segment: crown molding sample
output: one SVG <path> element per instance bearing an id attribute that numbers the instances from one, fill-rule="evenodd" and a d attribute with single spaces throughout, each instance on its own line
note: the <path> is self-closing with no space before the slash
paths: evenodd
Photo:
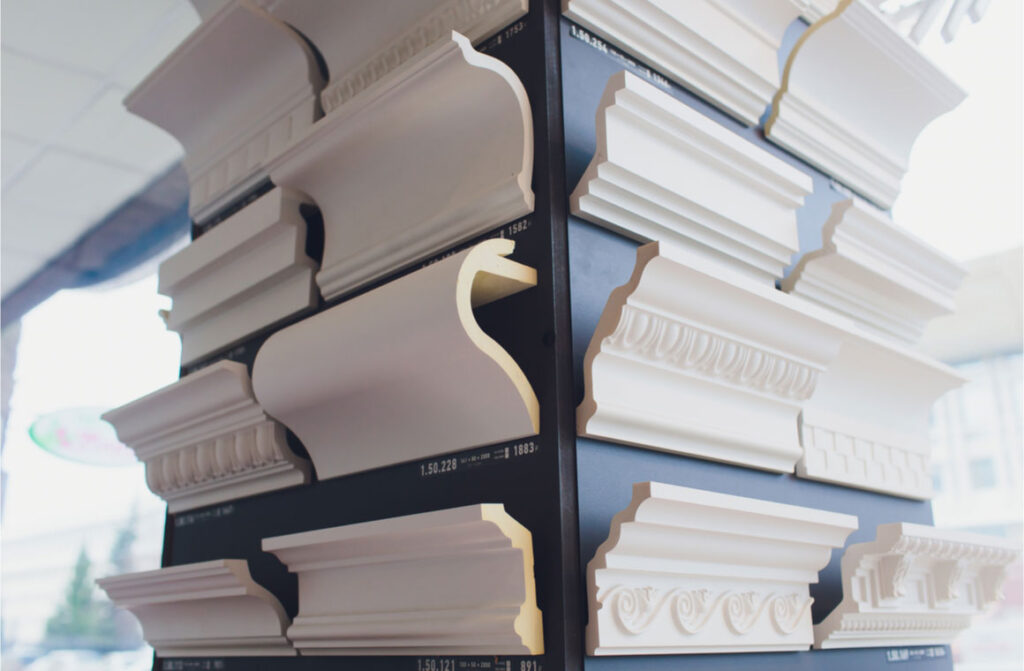
<path id="1" fill-rule="evenodd" d="M 105 578 L 96 581 L 116 606 L 131 611 L 139 620 L 146 640 L 160 657 L 184 657 L 293 656 L 297 654 L 285 634 L 290 620 L 277 598 L 253 580 L 246 559 L 221 559 Z"/>
<path id="2" fill-rule="evenodd" d="M 267 411 L 293 431 L 308 450 L 320 480 L 535 434 L 539 431 L 539 403 L 525 375 L 507 352 L 479 328 L 471 310 L 536 285 L 535 270 L 505 258 L 514 248 L 513 240 L 492 238 L 275 333 L 265 342 L 255 358 L 253 382 L 256 395 Z"/>
<path id="3" fill-rule="evenodd" d="M 299 612 L 287 634 L 304 655 L 404 655 L 431 654 L 458 655 L 543 654 L 542 616 L 536 605 L 531 532 L 507 514 L 502 504 L 480 504 L 264 539 L 263 550 L 275 554 L 298 578 Z"/>
<path id="4" fill-rule="evenodd" d="M 877 647 L 949 644 L 961 632 L 970 627 L 972 618 L 1003 598 L 1002 589 L 1009 565 L 1020 556 L 1019 544 L 1006 539 L 906 523 L 891 523 L 878 526 L 876 540 L 849 546 L 841 560 L 843 600 L 814 630 L 815 648 Z"/>
<path id="5" fill-rule="evenodd" d="M 165 500 L 171 513 L 309 482 L 309 463 L 293 454 L 287 444 L 284 427 L 268 417 L 256 402 L 247 370 L 244 364 L 223 360 L 187 376 L 170 385 L 119 408 L 107 412 L 102 417 L 114 426 L 119 439 L 133 450 L 145 464 L 147 484 L 152 491 Z"/>
<path id="6" fill-rule="evenodd" d="M 317 94 L 322 84 L 313 54 L 303 39 L 292 29 L 245 1 L 231 1 L 206 20 L 124 100 L 129 110 L 171 133 L 185 148 L 184 164 L 190 181 L 190 214 L 194 220 L 202 220 L 266 177 L 264 167 L 271 158 L 312 125 L 318 114 Z"/>
<path id="7" fill-rule="evenodd" d="M 798 249 L 796 213 L 812 190 L 812 178 L 630 73 L 620 72 L 610 77 L 596 115 L 596 153 L 570 198 L 572 214 L 639 240 L 662 242 L 662 253 L 670 256 L 674 248 L 694 248 L 730 268 L 744 272 L 771 286 Z"/>
<path id="8" fill-rule="evenodd" d="M 526 92 L 514 72 L 498 60 L 476 52 L 465 37 L 453 33 L 381 79 L 317 123 L 308 134 L 277 159 L 270 172 L 274 184 L 292 187 L 313 197 L 324 215 L 325 243 L 322 267 L 316 278 L 324 298 L 330 300 L 386 274 L 532 211 L 534 202 L 532 190 L 533 144 L 532 118 Z"/>
<path id="9" fill-rule="evenodd" d="M 886 19 L 863 0 L 843 0 L 833 13 L 814 23 L 802 36 L 788 58 L 781 88 L 764 131 L 768 139 L 796 154 L 884 208 L 891 208 L 900 190 L 900 182 L 907 169 L 911 148 L 918 135 L 932 120 L 956 107 L 967 94 L 905 37 L 894 30 Z"/>
<path id="10" fill-rule="evenodd" d="M 802 3 L 797 0 L 686 0 L 562 0 L 566 16 L 607 39 L 746 124 L 756 127 L 780 85 L 778 55 L 786 28 L 801 15 Z"/>
<path id="11" fill-rule="evenodd" d="M 173 307 L 167 320 L 169 329 L 180 333 L 182 342 L 182 365 L 188 365 L 275 322 L 315 306 L 318 301 L 318 290 L 313 280 L 317 265 L 305 252 L 307 228 L 298 208 L 307 200 L 297 193 L 275 188 L 210 230 L 159 266 L 159 292 L 173 298 Z"/>
<path id="12" fill-rule="evenodd" d="M 730 275 L 705 259 L 694 257 L 684 264 L 659 255 L 658 242 L 640 247 L 632 277 L 627 284 L 612 291 L 584 358 L 585 398 L 577 410 L 577 430 L 580 435 L 778 472 L 791 472 L 802 451 L 799 444 L 798 415 L 828 363 L 836 356 L 843 333 L 826 311 L 738 275 Z"/>
<path id="13" fill-rule="evenodd" d="M 809 583 L 818 583 L 818 572 L 829 563 L 832 548 L 842 547 L 848 535 L 859 526 L 855 516 L 659 483 L 634 483 L 632 503 L 612 519 L 609 535 L 587 566 L 589 621 L 586 632 L 587 653 L 593 655 L 630 655 L 752 652 L 806 650 L 813 643 Z"/>

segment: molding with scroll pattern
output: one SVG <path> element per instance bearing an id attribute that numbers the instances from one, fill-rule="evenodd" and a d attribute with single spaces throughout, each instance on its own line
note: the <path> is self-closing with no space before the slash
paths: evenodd
<path id="1" fill-rule="evenodd" d="M 160 657 L 182 657 L 293 656 L 298 654 L 284 634 L 290 620 L 277 598 L 253 580 L 246 559 L 220 559 L 99 579 L 97 583 L 117 606 L 131 611 L 141 623 L 145 639 Z"/>
<path id="2" fill-rule="evenodd" d="M 543 654 L 542 618 L 536 604 L 531 532 L 506 513 L 502 504 L 479 504 L 263 539 L 263 549 L 276 555 L 298 577 L 299 612 L 287 634 L 304 655 L 456 655 Z"/>
<path id="3" fill-rule="evenodd" d="M 808 584 L 818 582 L 818 572 L 829 563 L 832 548 L 841 547 L 858 524 L 855 516 L 653 482 L 635 483 L 631 504 L 612 518 L 609 535 L 587 566 L 589 621 L 586 633 L 588 655 L 616 655 L 715 653 L 804 650 L 813 643 Z"/>
<path id="4" fill-rule="evenodd" d="M 145 464 L 147 484 L 154 493 L 166 500 L 171 513 L 309 482 L 309 463 L 295 455 L 288 446 L 284 428 L 265 414 L 256 401 L 248 373 L 244 364 L 223 360 L 187 376 L 168 386 L 104 414 L 103 418 L 114 426 L 118 436 Z"/>
<path id="5" fill-rule="evenodd" d="M 948 43 L 954 40 L 962 24 L 964 18 L 969 18 L 975 24 L 983 18 L 992 0 L 951 0 L 915 0 L 905 1 L 895 6 L 885 0 L 869 0 L 873 5 L 901 31 L 905 31 L 909 39 L 919 45 L 945 10 L 946 17 L 940 30 L 943 40 Z"/>
<path id="6" fill-rule="evenodd" d="M 305 445 L 321 479 L 333 477 L 536 434 L 539 429 L 539 404 L 528 380 L 510 355 L 478 327 L 472 309 L 536 285 L 535 270 L 505 258 L 516 244 L 510 239 L 489 239 L 275 333 L 262 345 L 254 365 L 253 384 L 257 396 L 267 411 L 291 429 Z"/>
<path id="7" fill-rule="evenodd" d="M 875 541 L 849 546 L 841 561 L 843 600 L 814 630 L 815 648 L 877 647 L 948 644 L 971 624 L 972 618 L 1003 598 L 1002 589 L 1008 566 L 1020 556 L 1019 544 L 1005 539 L 908 523 L 879 524 Z"/>

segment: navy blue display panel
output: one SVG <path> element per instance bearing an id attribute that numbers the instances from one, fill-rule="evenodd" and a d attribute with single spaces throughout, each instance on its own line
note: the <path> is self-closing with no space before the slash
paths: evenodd
<path id="1" fill-rule="evenodd" d="M 859 516 L 860 529 L 849 536 L 848 544 L 873 540 L 877 524 L 898 521 L 932 523 L 930 504 L 723 464 L 583 438 L 577 440 L 580 548 L 580 581 L 585 580 L 585 567 L 607 535 L 612 516 L 629 505 L 633 483 L 649 480 L 851 514 Z M 802 253 L 820 247 L 820 232 L 833 202 L 846 197 L 826 176 L 767 142 L 759 129 L 746 127 L 644 65 L 620 52 L 595 36 L 563 18 L 561 36 L 567 186 L 573 189 L 595 152 L 595 112 L 609 76 L 623 69 L 636 73 L 718 123 L 813 177 L 814 193 L 798 213 Z M 907 671 L 950 671 L 952 663 L 948 645 L 923 648 L 867 648 L 843 650 L 719 655 L 586 657 L 584 667 L 587 671 L 693 669 L 855 671 L 888 668 L 888 664 L 909 663 Z M 638 243 L 573 217 L 569 219 L 570 285 L 576 403 L 583 398 L 582 359 L 611 290 L 626 283 L 632 272 Z M 811 585 L 812 617 L 817 624 L 841 601 L 840 550 L 835 550 L 817 585 Z"/>

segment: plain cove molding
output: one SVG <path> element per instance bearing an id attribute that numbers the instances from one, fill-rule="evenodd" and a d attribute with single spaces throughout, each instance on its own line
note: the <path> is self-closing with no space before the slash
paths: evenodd
<path id="1" fill-rule="evenodd" d="M 263 539 L 262 546 L 298 575 L 299 611 L 287 634 L 303 655 L 535 655 L 543 653 L 542 615 L 536 604 L 532 533 L 507 514 L 502 504 L 479 504 Z"/>
<path id="2" fill-rule="evenodd" d="M 265 165 L 313 124 L 319 115 L 318 94 L 323 84 L 314 55 L 304 40 L 293 29 L 245 0 L 232 0 L 211 15 L 124 99 L 128 110 L 166 130 L 184 146 L 185 154 L 183 161 L 190 182 L 189 211 L 193 221 L 205 221 L 218 210 L 266 178 Z"/>
<path id="3" fill-rule="evenodd" d="M 823 309 L 736 274 L 730 274 L 715 263 L 694 255 L 684 262 L 660 255 L 658 242 L 639 248 L 632 278 L 610 295 L 584 358 L 585 397 L 577 410 L 578 435 L 778 472 L 791 472 L 802 453 L 798 433 L 798 415 L 828 365 L 837 356 L 843 332 L 841 321 Z"/>
<path id="4" fill-rule="evenodd" d="M 280 320 L 317 306 L 319 293 L 313 277 L 319 265 L 306 255 L 307 224 L 300 213 L 300 206 L 309 201 L 298 193 L 276 187 L 195 240 L 159 266 L 159 292 L 172 298 L 173 306 L 167 318 L 167 328 L 180 333 L 182 345 L 181 364 L 186 366 Z"/>
<path id="5" fill-rule="evenodd" d="M 533 133 L 530 105 L 521 81 L 506 64 L 475 51 L 464 36 L 450 32 L 446 39 L 437 42 L 323 118 L 276 160 L 269 172 L 274 184 L 291 187 L 312 197 L 323 213 L 325 245 L 321 269 L 315 278 L 327 301 L 532 211 Z"/>
<path id="6" fill-rule="evenodd" d="M 310 454 L 319 478 L 323 479 L 537 434 L 539 430 L 539 404 L 530 383 L 510 355 L 477 325 L 472 309 L 535 286 L 536 270 L 505 258 L 514 251 L 514 240 L 491 238 L 275 333 L 261 347 L 254 362 L 253 382 L 256 395 L 267 411 L 297 435 Z"/>
<path id="7" fill-rule="evenodd" d="M 842 0 L 834 11 L 814 23 L 799 39 L 786 64 L 782 87 L 775 98 L 764 132 L 769 140 L 799 156 L 885 209 L 891 208 L 900 190 L 901 179 L 907 170 L 910 153 L 916 138 L 931 121 L 959 105 L 967 93 L 926 57 L 914 43 L 900 33 L 867 0 Z"/>
<path id="8" fill-rule="evenodd" d="M 843 600 L 814 630 L 815 648 L 881 647 L 949 644 L 959 634 L 970 627 L 973 619 L 1004 598 L 1003 589 L 1008 569 L 1020 556 L 1020 544 L 1007 539 L 907 523 L 889 523 L 878 526 L 875 541 L 852 545 L 846 549 L 841 561 Z"/>
<path id="9" fill-rule="evenodd" d="M 295 656 L 297 652 L 285 635 L 290 620 L 278 599 L 252 579 L 246 559 L 220 559 L 98 579 L 97 583 L 117 607 L 127 609 L 138 618 L 146 641 L 153 647 L 159 657 L 242 657 Z"/>
<path id="10" fill-rule="evenodd" d="M 589 619 L 585 636 L 588 655 L 645 655 L 782 651 L 807 650 L 813 642 L 809 584 L 818 582 L 818 572 L 828 564 L 833 548 L 842 548 L 849 534 L 859 526 L 856 516 L 654 482 L 634 483 L 632 503 L 613 517 L 608 535 L 586 567 Z"/>
<path id="11" fill-rule="evenodd" d="M 569 198 L 572 214 L 637 240 L 660 242 L 662 254 L 671 255 L 676 248 L 695 249 L 732 270 L 745 273 L 767 285 L 773 285 L 798 249 L 796 212 L 813 189 L 811 178 L 636 76 L 623 71 L 610 76 L 596 114 L 596 150 L 593 159 Z"/>
<path id="12" fill-rule="evenodd" d="M 168 503 L 168 511 L 172 513 L 306 483 L 310 477 L 309 461 L 296 456 L 288 446 L 284 427 L 270 418 L 257 403 L 247 369 L 242 363 L 221 360 L 135 401 L 105 413 L 102 417 L 113 425 L 120 440 L 134 451 L 139 460 L 145 463 L 146 479 L 149 488 Z"/>

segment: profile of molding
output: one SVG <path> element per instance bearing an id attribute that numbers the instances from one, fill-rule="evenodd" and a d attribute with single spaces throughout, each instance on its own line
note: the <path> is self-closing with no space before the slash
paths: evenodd
<path id="1" fill-rule="evenodd" d="M 888 210 L 898 195 L 914 141 L 927 124 L 957 106 L 967 94 L 865 0 L 842 0 L 835 11 L 813 24 L 800 39 L 787 60 L 782 87 L 775 98 L 765 132 L 768 139 L 797 155 Z"/>
<path id="2" fill-rule="evenodd" d="M 281 155 L 269 172 L 275 184 L 292 187 L 313 197 L 323 212 L 325 244 L 322 266 L 316 278 L 325 299 L 335 298 L 395 270 L 532 211 L 533 131 L 529 100 L 520 80 L 504 63 L 475 51 L 465 37 L 453 33 L 419 54 L 417 58 L 385 76 L 317 123 L 304 138 Z"/>
<path id="3" fill-rule="evenodd" d="M 573 214 L 638 240 L 661 242 L 663 254 L 671 255 L 676 248 L 692 248 L 726 266 L 773 286 L 798 248 L 796 213 L 812 190 L 811 178 L 636 76 L 623 71 L 610 77 L 596 115 L 596 150 L 593 159 L 571 195 L 570 206 Z"/>
<path id="4" fill-rule="evenodd" d="M 268 161 L 312 125 L 318 116 L 318 93 L 322 85 L 315 58 L 305 41 L 292 29 L 245 0 L 230 0 L 198 27 L 125 99 L 126 108 L 171 133 L 185 148 L 184 166 L 190 178 L 190 214 L 194 220 L 202 220 L 266 177 L 264 169 Z"/>
<path id="5" fill-rule="evenodd" d="M 609 535 L 587 566 L 589 620 L 585 634 L 588 655 L 620 655 L 725 653 L 806 650 L 813 642 L 809 584 L 818 582 L 818 572 L 828 564 L 833 548 L 842 547 L 848 535 L 859 526 L 855 516 L 654 482 L 634 483 L 632 503 L 612 519 Z"/>
<path id="6" fill-rule="evenodd" d="M 843 332 L 828 312 L 736 274 L 730 276 L 713 263 L 695 256 L 684 264 L 660 255 L 658 242 L 640 247 L 630 282 L 612 291 L 584 358 L 585 397 L 577 410 L 577 430 L 580 435 L 778 472 L 791 472 L 802 453 L 798 433 L 798 416 L 804 402 L 811 397 L 820 375 L 838 352 Z"/>
<path id="7" fill-rule="evenodd" d="M 188 365 L 253 333 L 280 320 L 315 306 L 318 301 L 318 290 L 312 278 L 318 265 L 306 255 L 306 224 L 298 208 L 308 200 L 296 192 L 274 188 L 197 239 L 161 264 L 159 270 L 159 292 L 173 298 L 173 307 L 167 320 L 168 328 L 181 334 L 183 365 Z"/>
<path id="8" fill-rule="evenodd" d="M 877 526 L 876 540 L 849 546 L 841 560 L 843 600 L 814 630 L 815 648 L 885 647 L 892 646 L 949 644 L 960 633 L 970 627 L 972 618 L 1003 598 L 1002 590 L 1008 566 L 1020 556 L 1019 544 L 1005 539 L 908 523 L 891 523 Z"/>
<path id="9" fill-rule="evenodd" d="M 684 3 L 673 0 L 563 0 L 563 9 L 566 16 L 655 68 L 747 125 L 756 126 L 779 87 L 778 54 L 786 28 L 800 16 L 803 4 L 800 0 L 689 0 Z"/>
<path id="10" fill-rule="evenodd" d="M 145 466 L 147 486 L 168 503 L 168 511 L 172 513 L 306 483 L 310 476 L 309 462 L 294 455 L 287 443 L 284 427 L 267 416 L 256 402 L 247 369 L 242 363 L 221 360 L 135 401 L 106 413 L 101 417 L 113 425 L 120 440 L 132 449 Z"/>
<path id="11" fill-rule="evenodd" d="M 330 81 L 321 94 L 323 108 L 328 114 L 369 88 L 380 79 L 411 61 L 431 45 L 448 38 L 452 31 L 462 34 L 475 44 L 526 14 L 529 7 L 529 0 L 389 0 L 362 1 L 352 0 L 325 2 L 321 0 L 254 0 L 274 16 L 296 28 L 314 44 L 322 55 L 330 73 Z"/>
<path id="12" fill-rule="evenodd" d="M 297 652 L 285 635 L 290 620 L 276 597 L 252 579 L 246 559 L 220 559 L 98 579 L 97 582 L 117 607 L 127 609 L 135 615 L 142 626 L 144 637 L 160 657 L 184 657 L 295 656 Z"/>
<path id="13" fill-rule="evenodd" d="M 870 0 L 873 5 L 900 30 L 904 31 L 903 26 L 909 23 L 905 31 L 910 40 L 919 45 L 942 14 L 944 9 L 948 4 L 947 0 L 914 0 L 893 6 L 883 0 Z M 943 40 L 948 43 L 954 40 L 965 18 L 969 18 L 975 24 L 983 18 L 992 0 L 960 0 L 952 3 L 946 11 L 946 18 L 940 30 Z"/>
<path id="14" fill-rule="evenodd" d="M 871 332 L 909 344 L 917 343 L 931 319 L 953 312 L 954 295 L 967 273 L 962 266 L 904 229 L 893 224 L 886 214 L 859 199 L 846 199 L 835 204 L 822 232 L 823 247 L 803 256 L 792 273 L 782 281 L 782 289 L 848 316 Z"/>
<path id="15" fill-rule="evenodd" d="M 254 363 L 253 385 L 260 403 L 304 442 L 321 480 L 328 478 L 536 434 L 539 430 L 539 403 L 525 375 L 508 353 L 478 327 L 472 309 L 532 287 L 537 282 L 534 269 L 504 258 L 515 249 L 513 240 L 492 238 L 275 333 L 263 344 Z"/>
<path id="16" fill-rule="evenodd" d="M 456 655 L 543 654 L 542 615 L 536 604 L 531 532 L 506 513 L 502 504 L 479 504 L 263 539 L 263 550 L 275 554 L 298 578 L 299 612 L 287 634 L 303 655 L 401 655 L 434 654 Z"/>

